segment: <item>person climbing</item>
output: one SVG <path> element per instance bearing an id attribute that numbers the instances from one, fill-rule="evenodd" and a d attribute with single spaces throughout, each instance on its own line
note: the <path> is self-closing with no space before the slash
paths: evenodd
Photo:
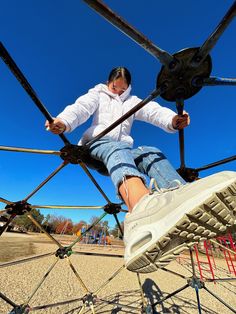
<path id="1" fill-rule="evenodd" d="M 115 187 L 117 194 L 125 203 L 128 209 L 128 213 L 125 218 L 124 225 L 125 261 L 127 269 L 137 272 L 151 272 L 165 266 L 183 251 L 201 240 L 214 237 L 227 231 L 228 227 L 235 224 L 236 206 L 236 172 L 228 171 L 221 172 L 191 183 L 186 183 L 173 167 L 162 152 L 157 147 L 141 146 L 133 149 L 133 140 L 130 134 L 132 126 L 134 120 L 140 120 L 154 125 L 170 133 L 174 133 L 190 125 L 190 116 L 185 112 L 180 116 L 170 109 L 159 105 L 156 101 L 151 101 L 120 124 L 103 137 L 97 140 L 89 146 L 89 152 L 92 158 L 104 163 Z M 103 131 L 142 100 L 136 96 L 131 94 L 131 75 L 126 67 L 117 67 L 112 69 L 105 84 L 101 83 L 90 89 L 86 94 L 79 97 L 74 104 L 67 106 L 50 124 L 47 120 L 45 125 L 54 135 L 72 131 L 93 116 L 92 124 L 84 133 L 78 144 L 83 146 Z M 146 177 L 149 177 L 155 188 L 147 186 Z"/>

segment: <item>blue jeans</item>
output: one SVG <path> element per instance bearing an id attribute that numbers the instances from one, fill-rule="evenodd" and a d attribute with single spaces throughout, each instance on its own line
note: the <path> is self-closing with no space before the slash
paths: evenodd
<path id="1" fill-rule="evenodd" d="M 105 165 L 113 183 L 115 185 L 117 194 L 119 195 L 118 188 L 125 178 L 131 176 L 140 177 L 145 183 L 146 179 L 145 175 L 155 179 L 159 188 L 169 188 L 174 180 L 179 180 L 183 185 L 187 182 L 179 175 L 161 151 L 154 147 L 143 146 L 135 149 L 132 149 L 127 143 L 114 141 L 108 138 L 104 137 L 91 145 L 89 150 L 92 157 L 97 160 L 102 161 Z"/>

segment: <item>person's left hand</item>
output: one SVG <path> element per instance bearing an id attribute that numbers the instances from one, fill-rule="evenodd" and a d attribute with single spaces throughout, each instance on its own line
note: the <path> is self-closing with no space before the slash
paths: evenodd
<path id="1" fill-rule="evenodd" d="M 180 130 L 186 127 L 190 124 L 190 118 L 188 113 L 184 111 L 182 115 L 177 115 L 173 117 L 172 121 L 172 125 L 174 129 Z"/>

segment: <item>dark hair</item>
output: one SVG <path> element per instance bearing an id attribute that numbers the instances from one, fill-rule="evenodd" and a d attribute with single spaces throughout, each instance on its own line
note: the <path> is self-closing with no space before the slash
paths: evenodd
<path id="1" fill-rule="evenodd" d="M 125 79 L 125 80 L 128 85 L 130 85 L 131 81 L 131 75 L 128 69 L 124 67 L 115 67 L 117 68 L 113 68 L 110 73 L 108 79 L 108 83 L 109 83 L 121 77 L 121 78 Z"/>

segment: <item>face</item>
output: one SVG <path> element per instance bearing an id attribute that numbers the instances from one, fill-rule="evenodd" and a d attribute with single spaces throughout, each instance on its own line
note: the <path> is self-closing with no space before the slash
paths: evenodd
<path id="1" fill-rule="evenodd" d="M 126 90 L 127 90 L 128 86 L 127 82 L 121 77 L 117 79 L 108 83 L 108 88 L 112 93 L 120 95 Z"/>

